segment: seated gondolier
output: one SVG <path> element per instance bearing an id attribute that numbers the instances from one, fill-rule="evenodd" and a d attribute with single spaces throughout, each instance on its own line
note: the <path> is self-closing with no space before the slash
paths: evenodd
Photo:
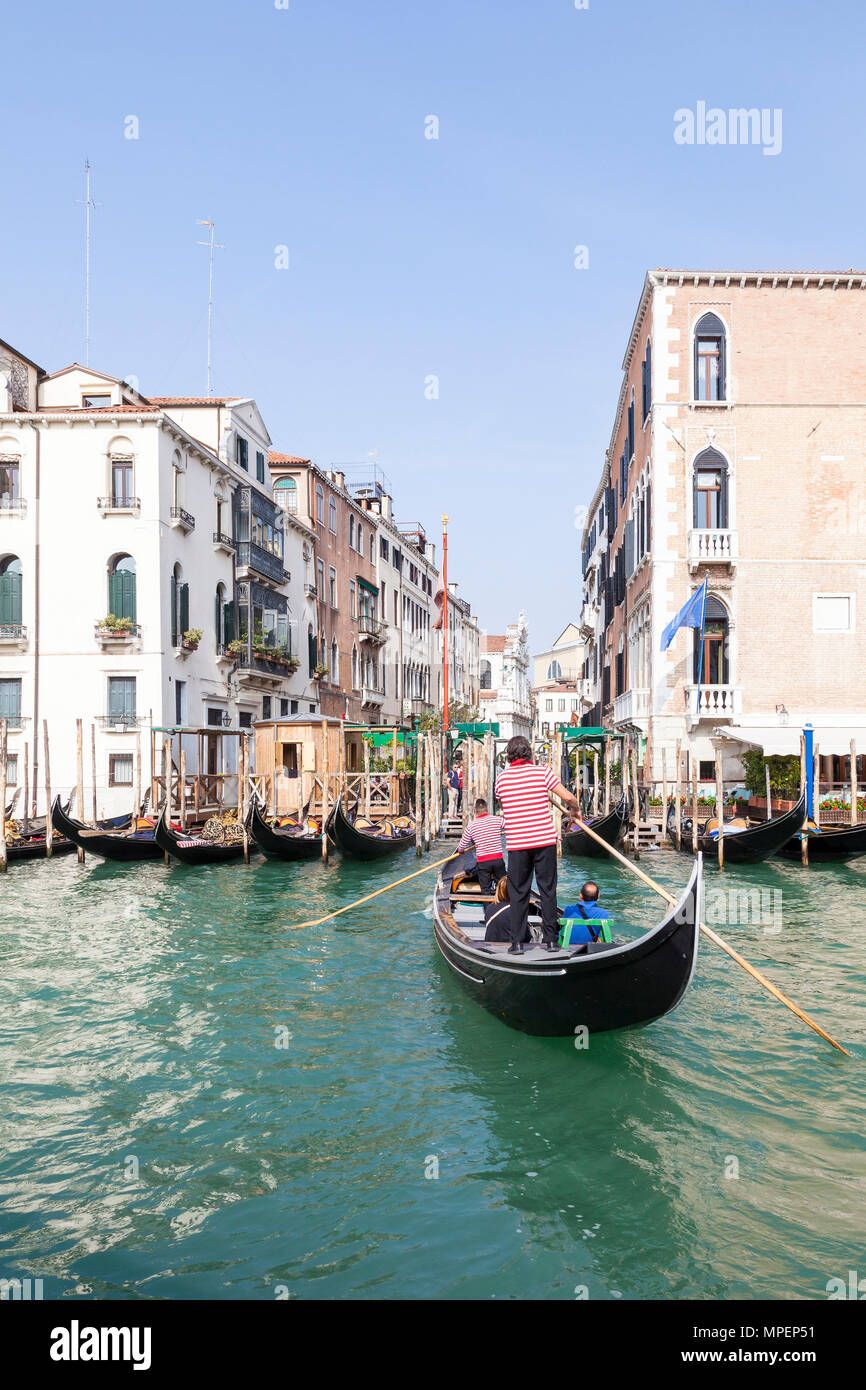
<path id="1" fill-rule="evenodd" d="M 559 915 L 556 903 L 557 871 L 557 837 L 551 812 L 550 798 L 553 793 L 577 813 L 580 809 L 578 800 L 565 788 L 551 769 L 533 764 L 530 744 L 523 736 L 515 736 L 509 742 L 506 750 L 507 766 L 497 779 L 495 789 L 502 808 L 508 849 L 508 887 L 511 906 L 512 943 L 508 950 L 513 954 L 522 954 L 533 875 L 535 875 L 541 900 L 543 944 L 549 950 L 559 950 Z"/>
<path id="2" fill-rule="evenodd" d="M 482 894 L 489 894 L 494 886 L 506 873 L 502 844 L 503 822 L 501 817 L 489 815 L 487 800 L 479 797 L 475 803 L 475 817 L 466 827 L 459 843 L 457 852 L 461 853 L 474 844 L 476 855 L 477 875 Z"/>

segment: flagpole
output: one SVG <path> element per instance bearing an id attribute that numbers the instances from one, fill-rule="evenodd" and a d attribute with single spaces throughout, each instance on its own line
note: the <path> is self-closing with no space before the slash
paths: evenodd
<path id="1" fill-rule="evenodd" d="M 443 718 L 443 730 L 446 734 L 449 729 L 449 674 L 448 641 L 449 630 L 448 617 L 447 545 L 447 531 L 448 515 L 442 514 L 443 534 L 443 617 L 444 689 Z"/>
<path id="2" fill-rule="evenodd" d="M 696 694 L 696 720 L 699 720 L 700 714 L 700 692 L 702 679 L 703 657 L 704 650 L 703 646 L 707 599 L 708 574 L 706 574 L 704 584 L 704 591 L 700 632 L 699 643 L 699 661 Z"/>

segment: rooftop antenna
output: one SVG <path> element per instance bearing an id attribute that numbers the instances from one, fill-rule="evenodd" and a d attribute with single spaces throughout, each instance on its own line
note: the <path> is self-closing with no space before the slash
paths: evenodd
<path id="1" fill-rule="evenodd" d="M 214 243 L 215 225 L 213 221 L 199 219 L 197 224 L 210 228 L 209 240 L 196 243 L 209 247 L 209 283 L 208 306 L 208 351 L 207 374 L 207 397 L 212 396 L 212 341 L 213 319 L 213 281 L 214 253 L 215 249 L 225 249 L 224 245 Z"/>
<path id="2" fill-rule="evenodd" d="M 88 158 L 85 162 L 86 195 L 85 200 L 75 200 L 85 207 L 86 221 L 85 288 L 85 365 L 90 366 L 91 320 L 91 220 L 92 210 L 101 205 L 93 200 L 91 196 L 91 165 Z"/>

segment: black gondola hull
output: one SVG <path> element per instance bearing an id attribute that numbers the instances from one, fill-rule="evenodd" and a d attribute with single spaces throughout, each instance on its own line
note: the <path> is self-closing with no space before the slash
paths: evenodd
<path id="1" fill-rule="evenodd" d="M 781 848 L 802 825 L 805 813 L 805 797 L 801 797 L 796 806 L 789 811 L 764 823 L 739 832 L 724 836 L 724 864 L 752 864 L 761 862 L 778 853 Z M 698 851 L 704 855 L 707 862 L 718 862 L 718 839 L 700 832 L 698 836 Z M 670 843 L 676 848 L 675 823 L 675 814 L 672 807 L 668 815 L 667 830 Z M 682 834 L 682 852 L 692 854 L 691 831 Z"/>
<path id="2" fill-rule="evenodd" d="M 615 847 L 626 827 L 628 819 L 627 810 L 622 803 L 606 816 L 586 823 L 607 844 Z M 571 832 L 562 834 L 562 849 L 564 855 L 595 858 L 607 856 L 607 852 L 582 830 L 578 829 Z"/>
<path id="3" fill-rule="evenodd" d="M 167 826 L 164 811 L 160 816 L 155 828 L 155 840 L 159 850 L 188 865 L 211 865 L 235 860 L 243 855 L 243 842 L 219 843 L 191 837 L 184 834 L 178 835 Z"/>
<path id="4" fill-rule="evenodd" d="M 340 850 L 348 856 L 366 860 L 380 859 L 392 856 L 406 849 L 415 843 L 414 831 L 404 836 L 396 836 L 392 838 L 381 838 L 368 835 L 354 827 L 343 812 L 339 798 L 327 824 L 327 833 Z"/>
<path id="5" fill-rule="evenodd" d="M 7 845 L 7 858 L 9 862 L 15 862 L 40 858 L 46 858 L 46 840 L 42 837 Z M 74 843 L 61 836 L 54 836 L 52 842 L 52 855 L 60 855 L 72 852 L 76 847 Z"/>
<path id="6" fill-rule="evenodd" d="M 121 833 L 105 833 L 95 831 L 71 817 L 61 808 L 57 799 L 52 808 L 52 822 L 55 829 L 87 853 L 115 862 L 136 862 L 162 858 L 162 853 L 153 836 L 132 836 Z"/>
<path id="7" fill-rule="evenodd" d="M 255 843 L 267 857 L 280 859 L 286 861 L 308 861 L 322 856 L 321 836 L 304 834 L 298 835 L 291 835 L 271 827 L 262 816 L 256 803 L 253 803 L 247 820 L 248 830 Z"/>
<path id="8" fill-rule="evenodd" d="M 433 913 L 435 942 L 462 989 L 489 1012 L 514 1029 L 537 1036 L 574 1036 L 578 1029 L 586 1028 L 589 1034 L 645 1025 L 667 1014 L 680 1002 L 692 979 L 697 956 L 703 867 L 698 856 L 688 885 L 679 903 L 656 928 L 630 944 L 575 954 L 563 951 L 531 962 L 500 949 L 485 951 L 482 943 L 475 943 L 456 935 L 444 919 L 443 910 L 448 901 L 447 885 L 462 856 L 446 865 L 434 896 Z"/>
<path id="9" fill-rule="evenodd" d="M 809 863 L 835 863 L 853 860 L 866 854 L 866 825 L 860 824 L 849 827 L 829 828 L 808 836 L 808 851 Z M 777 851 L 777 856 L 801 863 L 801 844 L 799 835 L 795 835 Z"/>

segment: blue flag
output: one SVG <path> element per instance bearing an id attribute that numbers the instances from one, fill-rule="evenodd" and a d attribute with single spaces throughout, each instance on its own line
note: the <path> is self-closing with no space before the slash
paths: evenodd
<path id="1" fill-rule="evenodd" d="M 704 584 L 693 594 L 663 631 L 661 642 L 661 651 L 666 650 L 679 628 L 683 627 L 696 628 L 703 628 L 707 591 L 707 579 L 705 578 Z"/>

